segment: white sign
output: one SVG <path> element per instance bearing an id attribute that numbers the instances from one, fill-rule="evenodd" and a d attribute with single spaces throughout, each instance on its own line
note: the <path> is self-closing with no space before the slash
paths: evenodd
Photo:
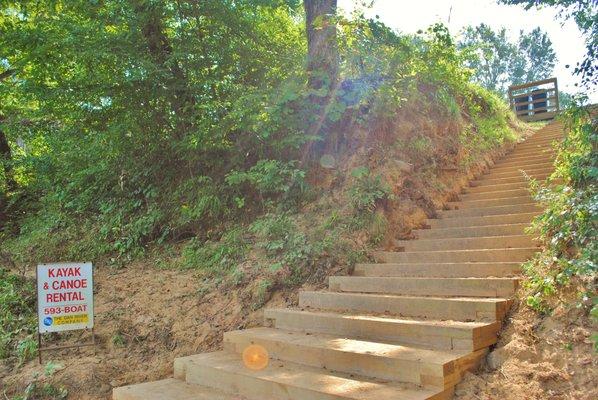
<path id="1" fill-rule="evenodd" d="M 54 264 L 42 264 L 37 266 L 38 319 L 39 333 L 55 332 L 93 328 L 93 276 L 92 263 L 58 263 Z"/>

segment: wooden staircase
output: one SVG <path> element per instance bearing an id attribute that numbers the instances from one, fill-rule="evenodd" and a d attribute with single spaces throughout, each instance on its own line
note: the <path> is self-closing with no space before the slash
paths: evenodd
<path id="1" fill-rule="evenodd" d="M 329 292 L 301 291 L 298 309 L 269 309 L 265 311 L 266 327 L 225 333 L 223 351 L 175 359 L 174 378 L 114 389 L 114 400 L 208 400 L 266 400 L 399 399 L 418 400 L 451 398 L 456 385 L 466 371 L 475 369 L 494 343 L 518 285 L 520 265 L 537 251 L 538 244 L 524 232 L 532 218 L 542 210 L 529 195 L 526 175 L 541 180 L 552 172 L 554 153 L 549 143 L 562 138 L 562 127 L 554 123 L 544 128 L 497 163 L 487 174 L 472 182 L 458 201 L 449 203 L 436 219 L 428 220 L 429 229 L 415 230 L 416 239 L 397 243 L 402 252 L 377 252 L 378 263 L 357 265 L 352 276 L 334 276 L 329 278 Z M 268 367 L 258 370 L 248 368 L 243 361 L 243 352 L 256 347 L 267 352 Z"/>

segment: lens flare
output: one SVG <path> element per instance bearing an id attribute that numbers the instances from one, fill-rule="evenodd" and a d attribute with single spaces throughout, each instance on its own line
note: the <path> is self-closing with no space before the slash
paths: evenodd
<path id="1" fill-rule="evenodd" d="M 251 345 L 244 349 L 242 356 L 244 364 L 248 369 L 255 370 L 261 370 L 267 367 L 269 362 L 269 355 L 266 349 L 259 345 Z"/>

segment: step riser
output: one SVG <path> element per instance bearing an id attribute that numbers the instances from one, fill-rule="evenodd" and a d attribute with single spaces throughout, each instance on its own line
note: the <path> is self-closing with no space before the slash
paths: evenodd
<path id="1" fill-rule="evenodd" d="M 543 179 L 551 175 L 555 171 L 551 169 L 540 173 L 534 173 L 536 172 L 529 173 L 529 171 L 525 173 L 520 171 L 513 172 L 506 174 L 492 174 L 485 175 L 474 181 L 473 182 L 474 185 L 481 182 L 487 185 L 492 182 L 501 183 L 508 183 L 507 179 L 519 178 L 520 180 L 514 182 L 527 181 L 530 177 L 536 179 Z M 506 181 L 501 182 L 501 179 Z"/>
<path id="2" fill-rule="evenodd" d="M 518 197 L 492 199 L 470 200 L 466 200 L 458 202 L 450 202 L 447 206 L 452 210 L 459 210 L 472 209 L 494 207 L 500 206 L 504 206 L 533 203 L 533 198 L 529 195 L 524 195 L 526 196 Z"/>
<path id="3" fill-rule="evenodd" d="M 465 201 L 486 200 L 494 200 L 504 198 L 521 197 L 526 196 L 530 196 L 530 191 L 526 188 L 522 188 L 518 189 L 505 191 L 478 193 L 464 194 L 460 196 L 460 201 L 467 202 Z"/>
<path id="4" fill-rule="evenodd" d="M 439 239 L 462 238 L 484 237 L 499 236 L 524 235 L 526 228 L 530 225 L 527 223 L 519 223 L 521 224 L 486 226 L 462 228 L 432 229 L 424 229 L 412 231 L 418 239 Z"/>
<path id="5" fill-rule="evenodd" d="M 518 145 L 515 149 L 515 151 L 522 151 L 534 149 L 540 149 L 542 150 L 553 149 L 553 145 L 558 145 L 558 140 L 542 140 L 544 141 L 532 142 L 525 143 Z"/>
<path id="6" fill-rule="evenodd" d="M 464 228 L 480 226 L 485 226 L 509 224 L 523 223 L 528 224 L 541 212 L 537 212 L 505 214 L 499 214 L 491 216 L 479 217 L 455 218 L 450 218 L 428 219 L 426 222 L 432 229 L 437 228 L 443 229 L 452 228 Z"/>
<path id="7" fill-rule="evenodd" d="M 371 313 L 376 313 L 436 319 L 448 319 L 458 321 L 501 321 L 511 303 L 509 302 L 495 303 L 491 302 L 459 301 L 443 299 L 416 298 L 385 296 L 362 296 L 355 294 L 347 294 L 337 297 L 337 293 L 319 292 L 300 292 L 299 299 L 299 306 L 338 311 L 357 311 Z"/>
<path id="8" fill-rule="evenodd" d="M 527 178 L 522 177 L 512 178 L 493 179 L 489 179 L 482 181 L 473 181 L 471 186 L 463 189 L 464 194 L 496 192 L 519 189 L 529 189 L 530 183 Z M 533 178 L 539 181 L 544 181 L 549 175 L 544 176 L 537 176 Z"/>
<path id="9" fill-rule="evenodd" d="M 349 352 L 343 352 L 295 344 L 291 346 L 286 343 L 260 338 L 253 338 L 242 335 L 225 335 L 224 350 L 239 353 L 252 344 L 262 345 L 267 350 L 271 358 L 325 369 L 330 371 L 354 374 L 374 378 L 413 383 L 419 385 L 430 385 L 444 387 L 449 383 L 455 382 L 458 378 L 461 371 L 457 370 L 455 365 L 451 364 L 446 366 L 407 360 L 398 360 L 393 358 Z"/>
<path id="10" fill-rule="evenodd" d="M 329 287 L 330 291 L 347 292 L 375 293 L 416 296 L 420 295 L 433 296 L 454 296 L 477 297 L 512 297 L 517 289 L 517 279 L 477 279 L 473 278 L 463 279 L 437 278 L 414 279 L 386 277 L 382 278 L 370 277 L 330 276 L 329 281 Z"/>
<path id="11" fill-rule="evenodd" d="M 491 169 L 497 168 L 516 167 L 526 167 L 530 165 L 543 164 L 553 164 L 554 160 L 553 158 L 538 156 L 540 157 L 533 157 L 522 159 L 517 159 L 513 160 L 509 159 L 506 159 L 496 162 Z"/>
<path id="12" fill-rule="evenodd" d="M 448 263 L 455 262 L 455 263 L 464 262 L 523 262 L 529 259 L 537 250 L 534 248 L 524 249 L 481 250 L 425 252 L 382 252 L 376 253 L 376 258 L 382 262 L 395 263 Z"/>
<path id="13" fill-rule="evenodd" d="M 473 351 L 481 349 L 496 342 L 497 333 L 500 328 L 500 322 L 474 330 L 470 329 L 460 329 L 435 325 L 411 325 L 384 321 L 384 319 L 369 320 L 357 318 L 345 318 L 341 315 L 335 317 L 314 313 L 289 314 L 277 312 L 273 310 L 265 310 L 265 318 L 271 321 L 272 325 L 279 329 L 316 334 L 342 335 L 346 337 L 386 343 L 397 343 L 416 346 L 423 346 L 434 349 L 447 350 L 468 350 Z"/>
<path id="14" fill-rule="evenodd" d="M 510 153 L 504 156 L 499 162 L 522 161 L 539 158 L 545 159 L 549 159 L 554 160 L 556 156 L 556 151 L 549 151 L 547 152 L 533 152 L 527 155 L 519 155 L 515 153 Z"/>
<path id="15" fill-rule="evenodd" d="M 455 263 L 451 264 L 433 264 L 429 265 L 423 264 L 419 265 L 415 264 L 358 264 L 355 268 L 353 276 L 386 277 L 433 277 L 456 278 L 479 277 L 479 278 L 490 277 L 506 277 L 515 276 L 520 273 L 521 267 L 519 263 L 487 263 L 480 265 L 473 265 L 465 263 Z"/>
<path id="16" fill-rule="evenodd" d="M 496 165 L 492 167 L 489 171 L 493 173 L 512 172 L 518 172 L 520 169 L 527 170 L 553 169 L 554 165 L 552 161 L 545 161 L 547 162 L 529 163 L 520 163 L 516 165 L 510 166 L 506 166 Z"/>
<path id="17" fill-rule="evenodd" d="M 519 149 L 509 154 L 506 158 L 510 159 L 514 159 L 525 158 L 531 156 L 538 156 L 538 155 L 550 157 L 556 157 L 556 151 L 552 149 L 544 148 L 539 148 L 537 149 Z"/>
<path id="18" fill-rule="evenodd" d="M 539 169 L 527 169 L 523 168 L 519 169 L 514 169 L 511 171 L 506 171 L 502 172 L 496 171 L 492 171 L 488 174 L 483 176 L 484 177 L 479 180 L 490 179 L 510 178 L 522 176 L 524 177 L 528 176 L 534 178 L 538 176 L 543 176 L 548 175 L 554 172 L 554 167 L 551 167 Z"/>
<path id="19" fill-rule="evenodd" d="M 542 208 L 533 202 L 532 204 L 524 204 L 492 207 L 451 210 L 443 211 L 438 214 L 442 218 L 452 218 L 475 217 L 508 214 L 536 212 L 541 212 Z"/>
<path id="20" fill-rule="evenodd" d="M 502 236 L 474 238 L 453 238 L 435 239 L 403 241 L 397 241 L 396 245 L 404 251 L 430 251 L 453 250 L 486 249 L 520 248 L 527 247 L 532 247 L 536 245 L 532 237 L 525 235 L 520 235 L 516 236 Z"/>

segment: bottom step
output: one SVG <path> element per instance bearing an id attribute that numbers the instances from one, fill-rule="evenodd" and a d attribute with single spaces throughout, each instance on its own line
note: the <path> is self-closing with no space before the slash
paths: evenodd
<path id="1" fill-rule="evenodd" d="M 246 400 L 244 398 L 227 394 L 207 388 L 187 383 L 178 379 L 166 379 L 163 380 L 138 384 L 115 388 L 113 392 L 113 400 Z"/>
<path id="2" fill-rule="evenodd" d="M 279 361 L 271 360 L 269 365 L 263 370 L 255 371 L 246 368 L 238 355 L 227 352 L 218 352 L 175 359 L 175 377 L 184 376 L 187 382 L 217 388 L 229 393 L 240 394 L 254 400 L 341 400 L 345 399 L 362 400 L 385 399 L 418 400 L 447 400 L 452 397 L 453 388 L 446 390 L 424 388 L 405 384 L 392 384 L 387 381 L 374 381 L 361 377 L 344 374 L 333 374 L 325 370 Z"/>

